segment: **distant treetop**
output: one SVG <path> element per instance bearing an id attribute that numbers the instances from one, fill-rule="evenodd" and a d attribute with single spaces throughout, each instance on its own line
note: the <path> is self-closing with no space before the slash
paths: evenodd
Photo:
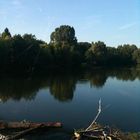
<path id="1" fill-rule="evenodd" d="M 11 37 L 11 33 L 10 33 L 8 28 L 5 28 L 5 29 L 1 36 L 3 39 L 10 39 Z"/>
<path id="2" fill-rule="evenodd" d="M 53 31 L 50 37 L 51 41 L 51 43 L 56 44 L 58 44 L 62 46 L 65 44 L 67 44 L 71 45 L 77 43 L 77 40 L 75 36 L 75 32 L 74 28 L 68 25 L 63 25 L 58 28 L 56 28 L 54 32 Z"/>

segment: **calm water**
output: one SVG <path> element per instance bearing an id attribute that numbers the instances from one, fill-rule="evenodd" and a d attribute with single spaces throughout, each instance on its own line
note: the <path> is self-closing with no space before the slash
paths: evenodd
<path id="1" fill-rule="evenodd" d="M 39 122 L 58 121 L 62 122 L 65 130 L 71 130 L 75 128 L 87 127 L 94 118 L 97 112 L 98 106 L 98 101 L 101 97 L 102 101 L 102 108 L 103 110 L 98 120 L 99 123 L 112 126 L 116 126 L 124 131 L 140 131 L 140 70 L 133 68 L 130 69 L 126 68 L 121 69 L 114 69 L 110 70 L 104 69 L 97 69 L 90 72 L 81 73 L 75 74 L 65 74 L 65 73 L 42 76 L 31 78 L 16 78 L 1 76 L 0 79 L 0 120 L 13 121 L 20 121 L 25 119 L 31 121 Z"/>

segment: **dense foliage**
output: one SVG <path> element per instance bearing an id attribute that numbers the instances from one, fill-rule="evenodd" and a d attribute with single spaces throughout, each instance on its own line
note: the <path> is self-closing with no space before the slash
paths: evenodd
<path id="1" fill-rule="evenodd" d="M 12 36 L 7 27 L 2 34 L 1 32 L 0 39 L 0 63 L 1 69 L 8 70 L 15 70 L 19 71 L 30 72 L 35 69 L 46 69 L 67 68 L 74 68 L 82 66 L 94 67 L 95 66 L 114 66 L 135 65 L 140 63 L 140 49 L 135 45 L 126 44 L 116 47 L 108 47 L 105 43 L 100 41 L 91 43 L 85 42 L 77 42 L 77 39 L 75 35 L 75 31 L 73 27 L 67 25 L 63 25 L 53 31 L 50 37 L 51 42 L 47 44 L 46 42 L 39 40 L 32 34 L 16 35 Z"/>

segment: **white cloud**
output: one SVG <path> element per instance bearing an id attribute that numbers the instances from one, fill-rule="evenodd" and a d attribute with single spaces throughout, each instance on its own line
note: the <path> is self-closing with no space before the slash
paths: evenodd
<path id="1" fill-rule="evenodd" d="M 138 23 L 134 22 L 133 23 L 129 23 L 121 26 L 120 25 L 119 30 L 125 30 L 133 27 Z"/>

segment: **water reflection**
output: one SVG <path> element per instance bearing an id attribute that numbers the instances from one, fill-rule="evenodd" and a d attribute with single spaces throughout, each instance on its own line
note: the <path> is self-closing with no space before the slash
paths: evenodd
<path id="1" fill-rule="evenodd" d="M 22 99 L 23 98 L 27 100 L 33 100 L 40 89 L 44 89 L 48 88 L 55 99 L 60 101 L 62 102 L 66 101 L 71 101 L 73 98 L 76 87 L 77 82 L 84 78 L 85 79 L 89 81 L 91 85 L 92 86 L 96 88 L 102 88 L 105 84 L 108 78 L 110 77 L 115 78 L 119 80 L 128 81 L 128 80 L 132 81 L 136 79 L 136 78 L 140 80 L 140 70 L 135 68 L 121 68 L 119 69 L 95 69 L 89 72 L 86 72 L 83 74 L 78 73 L 74 74 L 70 73 L 68 74 L 46 75 L 38 77 L 34 77 L 30 79 L 26 78 L 14 78 L 4 77 L 4 76 L 0 78 L 0 99 L 2 102 L 6 102 L 7 100 L 12 99 L 18 101 Z"/>
<path id="2" fill-rule="evenodd" d="M 49 88 L 50 86 L 50 92 L 54 97 L 56 99 L 60 101 L 66 101 L 71 100 L 73 99 L 73 95 L 76 85 L 78 79 L 72 75 L 66 75 L 62 76 L 58 75 L 59 76 L 56 76 L 51 79 L 50 78 L 50 83 Z"/>
<path id="3" fill-rule="evenodd" d="M 20 79 L 6 78 L 7 77 L 0 79 L 0 99 L 4 102 L 5 102 L 10 99 L 17 100 L 17 101 L 23 99 L 21 98 L 26 98 L 24 99 L 28 100 L 34 99 L 39 88 L 39 83 L 37 83 L 33 81 L 31 81 L 24 79 L 18 78 Z"/>
<path id="4" fill-rule="evenodd" d="M 87 73 L 86 77 L 90 82 L 91 86 L 93 86 L 97 88 L 102 88 L 106 82 L 107 78 L 107 76 L 105 70 L 101 69 L 97 69 L 99 70 L 95 69 L 92 71 Z"/>
<path id="5" fill-rule="evenodd" d="M 140 70 L 136 68 L 118 68 L 120 69 L 115 70 L 117 69 L 107 70 L 106 71 L 107 77 L 112 76 L 110 77 L 115 77 L 119 80 L 126 81 L 131 80 L 129 81 L 134 81 L 137 77 L 140 81 Z"/>
<path id="6" fill-rule="evenodd" d="M 72 100 L 76 84 L 78 80 L 77 75 L 67 74 L 61 74 L 57 75 L 45 75 L 40 77 L 26 78 L 20 78 L 22 77 L 14 78 L 4 77 L 0 78 L 0 100 L 3 102 L 5 102 L 10 99 L 17 101 L 21 100 L 23 98 L 27 100 L 33 100 L 40 89 L 47 89 L 47 87 L 50 91 L 51 95 L 53 95 L 56 100 L 63 101 L 67 101 Z"/>

